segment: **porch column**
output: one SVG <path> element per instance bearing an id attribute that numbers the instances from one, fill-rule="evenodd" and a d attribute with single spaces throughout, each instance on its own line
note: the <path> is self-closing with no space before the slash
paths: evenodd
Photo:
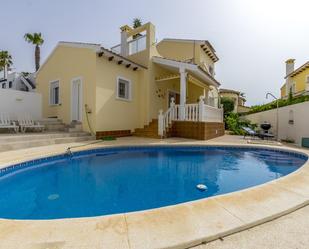
<path id="1" fill-rule="evenodd" d="M 179 117 L 180 115 L 180 120 L 185 120 L 185 114 L 186 96 L 186 85 L 187 73 L 184 68 L 180 68 L 179 70 L 180 74 L 180 110 Z"/>

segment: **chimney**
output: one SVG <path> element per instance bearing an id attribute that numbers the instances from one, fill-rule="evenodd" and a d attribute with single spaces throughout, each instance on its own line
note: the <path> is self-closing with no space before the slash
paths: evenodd
<path id="1" fill-rule="evenodd" d="M 294 63 L 295 59 L 288 59 L 286 62 L 286 76 L 290 74 L 294 71 Z"/>
<path id="2" fill-rule="evenodd" d="M 129 55 L 128 54 L 128 44 L 127 40 L 128 36 L 128 32 L 132 30 L 132 28 L 127 25 L 123 25 L 125 26 L 120 27 L 121 33 L 121 42 L 120 55 L 125 56 Z"/>

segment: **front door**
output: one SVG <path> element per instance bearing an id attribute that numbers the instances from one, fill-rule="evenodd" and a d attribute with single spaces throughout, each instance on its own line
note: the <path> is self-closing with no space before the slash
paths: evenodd
<path id="1" fill-rule="evenodd" d="M 180 104 L 180 94 L 176 92 L 170 91 L 169 90 L 168 99 L 168 107 L 170 107 L 171 99 L 174 98 L 175 104 L 178 105 Z"/>
<path id="2" fill-rule="evenodd" d="M 74 121 L 82 121 L 82 82 L 80 78 L 78 78 L 72 80 L 71 93 L 71 120 Z"/>

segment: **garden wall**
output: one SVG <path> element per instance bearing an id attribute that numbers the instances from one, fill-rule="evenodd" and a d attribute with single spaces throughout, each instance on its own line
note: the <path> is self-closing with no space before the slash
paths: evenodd
<path id="1" fill-rule="evenodd" d="M 302 137 L 309 137 L 309 101 L 301 103 L 287 106 L 279 108 L 279 139 L 286 139 L 293 140 L 300 145 Z M 276 126 L 277 112 L 276 108 L 271 110 L 252 114 L 244 116 L 252 122 L 258 124 L 258 127 L 262 123 L 266 121 L 272 124 L 271 132 L 274 134 L 277 134 Z"/>
<path id="2" fill-rule="evenodd" d="M 26 92 L 9 89 L 0 89 L 0 114 L 8 114 L 12 120 L 17 120 L 19 116 L 26 115 L 24 114 L 29 114 L 34 118 L 32 119 L 38 120 L 42 118 L 42 101 L 41 94 L 33 92 Z"/>

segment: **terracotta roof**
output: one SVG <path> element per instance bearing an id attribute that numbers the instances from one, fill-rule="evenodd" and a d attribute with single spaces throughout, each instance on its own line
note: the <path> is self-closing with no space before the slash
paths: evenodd
<path id="1" fill-rule="evenodd" d="M 289 77 L 293 77 L 300 73 L 308 68 L 309 68 L 309 61 L 307 61 L 307 62 L 295 70 L 291 73 L 286 76 L 285 79 Z"/>

